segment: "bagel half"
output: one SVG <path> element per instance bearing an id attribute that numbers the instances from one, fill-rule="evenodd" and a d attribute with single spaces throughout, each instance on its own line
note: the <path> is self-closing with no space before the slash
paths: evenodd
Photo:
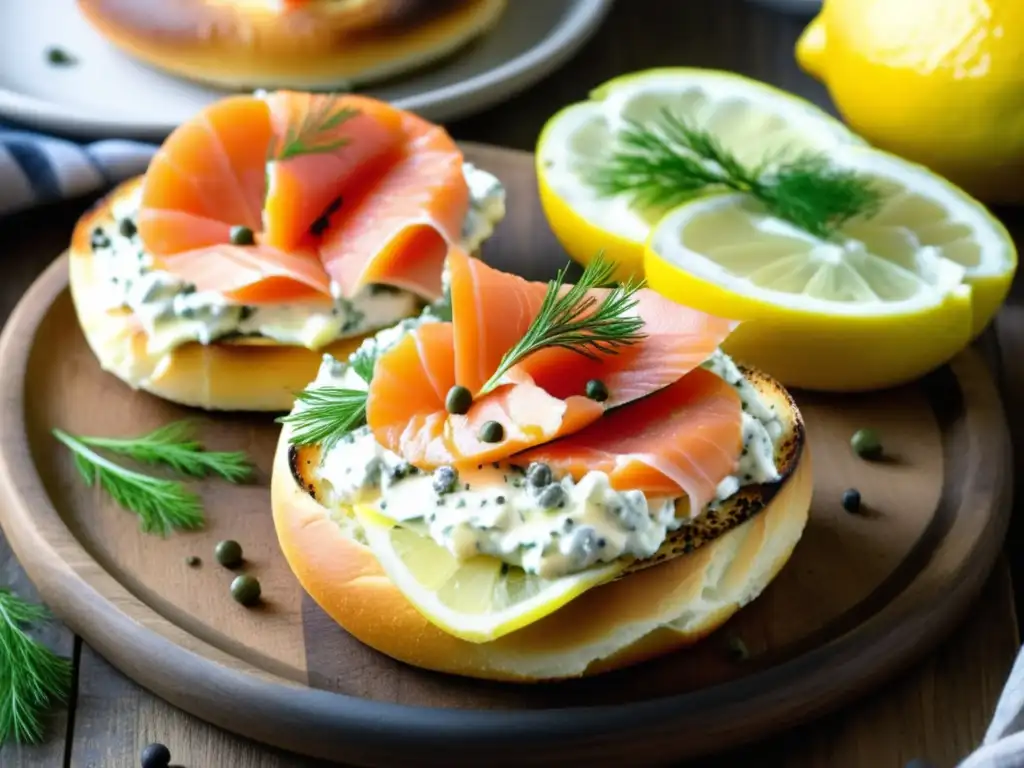
<path id="1" fill-rule="evenodd" d="M 361 534 L 353 516 L 321 507 L 319 481 L 313 470 L 319 463 L 318 447 L 290 447 L 287 427 L 282 433 L 275 458 L 272 479 L 272 507 L 277 534 L 284 556 L 305 590 L 343 628 L 360 641 L 393 658 L 422 668 L 477 678 L 524 682 L 573 678 L 617 669 L 659 656 L 701 640 L 761 593 L 789 558 L 805 527 L 812 494 L 811 466 L 800 413 L 784 388 L 763 374 L 747 371 L 746 376 L 781 417 L 785 429 L 775 453 L 782 480 L 775 483 L 744 487 L 718 510 L 714 520 L 700 519 L 661 550 L 672 550 L 672 558 L 588 591 L 548 617 L 491 642 L 476 644 L 449 635 L 427 621 L 389 580 L 370 549 L 360 542 Z M 690 540 L 690 547 L 677 546 L 683 538 Z"/>
<path id="2" fill-rule="evenodd" d="M 391 77 L 439 60 L 491 29 L 504 11 L 507 0 L 314 0 L 281 12 L 271 0 L 78 0 L 78 7 L 92 26 L 122 51 L 170 74 L 231 89 L 263 88 L 304 90 L 349 88 Z"/>
<path id="3" fill-rule="evenodd" d="M 121 184 L 84 214 L 76 224 L 69 252 L 69 278 L 71 294 L 79 321 L 87 342 L 103 368 L 134 388 L 146 390 L 159 397 L 185 405 L 209 410 L 282 412 L 292 409 L 295 394 L 315 378 L 325 352 L 345 360 L 369 334 L 340 339 L 319 350 L 284 344 L 263 337 L 238 337 L 207 344 L 189 342 L 162 354 L 151 354 L 147 349 L 147 335 L 128 308 L 111 309 L 103 300 L 104 287 L 100 285 L 91 246 L 91 234 L 96 227 L 109 228 L 115 224 L 114 208 L 119 200 L 134 193 L 142 178 L 138 177 Z"/>

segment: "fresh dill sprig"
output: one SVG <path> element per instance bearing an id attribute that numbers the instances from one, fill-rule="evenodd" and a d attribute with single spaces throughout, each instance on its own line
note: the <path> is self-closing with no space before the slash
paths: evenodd
<path id="1" fill-rule="evenodd" d="M 139 516 L 141 529 L 147 533 L 155 533 L 165 536 L 175 529 L 192 530 L 202 527 L 204 518 L 199 498 L 176 481 L 153 477 L 124 468 L 100 455 L 79 439 L 55 427 L 52 434 L 72 451 L 76 467 L 87 484 L 91 486 L 97 483 L 123 508 Z"/>
<path id="2" fill-rule="evenodd" d="M 29 636 L 23 629 L 24 625 L 46 620 L 49 613 L 41 606 L 27 602 L 9 590 L 0 588 L 0 746 L 11 740 L 22 743 L 39 743 L 44 737 L 44 715 L 53 704 L 66 701 L 72 684 L 72 665 L 70 660 L 58 656 L 43 644 Z"/>
<path id="3" fill-rule="evenodd" d="M 284 161 L 301 155 L 327 153 L 346 145 L 348 141 L 346 137 L 337 138 L 330 135 L 332 131 L 348 120 L 359 114 L 359 110 L 338 105 L 338 97 L 329 95 L 316 95 L 311 98 L 309 110 L 298 123 L 289 125 L 282 140 L 276 146 L 272 145 L 270 160 Z"/>
<path id="4" fill-rule="evenodd" d="M 365 382 L 369 384 L 372 378 L 376 361 L 376 357 L 373 347 L 365 347 L 361 346 L 352 355 L 349 361 L 349 365 L 356 374 Z"/>
<path id="5" fill-rule="evenodd" d="M 599 254 L 587 266 L 579 280 L 566 291 L 562 290 L 566 270 L 560 270 L 554 280 L 550 282 L 539 312 L 524 335 L 503 357 L 496 371 L 481 389 L 479 394 L 490 392 L 499 385 L 503 376 L 514 366 L 530 355 L 544 348 L 560 347 L 594 359 L 600 354 L 617 354 L 620 347 L 632 345 L 645 338 L 642 319 L 630 311 L 638 304 L 634 294 L 644 286 L 643 281 L 614 285 L 600 301 L 588 291 L 609 284 L 616 265 L 605 260 L 603 254 Z"/>
<path id="6" fill-rule="evenodd" d="M 366 423 L 367 391 L 336 387 L 323 387 L 304 390 L 296 394 L 296 399 L 302 405 L 291 413 L 278 419 L 279 423 L 292 425 L 293 431 L 289 441 L 296 445 L 321 445 L 324 451 L 329 450 L 341 437 Z"/>
<path id="7" fill-rule="evenodd" d="M 755 167 L 746 167 L 710 133 L 693 126 L 664 107 L 650 127 L 631 121 L 618 135 L 613 152 L 584 169 L 584 179 L 602 196 L 625 195 L 636 208 L 662 210 L 718 188 L 725 188 L 748 194 L 761 201 L 771 213 L 821 238 L 830 238 L 843 223 L 857 216 L 870 216 L 877 212 L 882 198 L 880 191 L 863 175 L 833 166 L 825 155 L 805 152 L 791 158 L 769 157 Z"/>
<path id="8" fill-rule="evenodd" d="M 110 438 L 87 436 L 76 436 L 79 442 L 117 454 L 126 456 L 142 463 L 152 465 L 163 464 L 183 475 L 200 478 L 215 475 L 234 483 L 247 479 L 252 474 L 252 466 L 243 452 L 206 451 L 193 437 L 192 423 L 186 421 L 176 421 L 161 427 L 143 436 L 132 438 Z"/>

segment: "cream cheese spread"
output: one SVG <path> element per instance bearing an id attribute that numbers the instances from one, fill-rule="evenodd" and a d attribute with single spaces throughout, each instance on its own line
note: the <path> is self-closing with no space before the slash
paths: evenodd
<path id="1" fill-rule="evenodd" d="M 543 577 L 554 578 L 624 557 L 651 558 L 671 531 L 686 525 L 691 517 L 677 515 L 676 498 L 647 498 L 642 492 L 613 490 L 606 474 L 593 470 L 576 482 L 570 476 L 556 477 L 546 465 L 521 466 L 505 461 L 459 471 L 446 467 L 427 474 L 378 444 L 367 426 L 348 434 L 326 452 L 316 472 L 324 492 L 323 504 L 330 509 L 346 508 L 358 503 L 375 505 L 382 514 L 430 537 L 462 560 L 483 553 Z M 782 421 L 727 355 L 718 351 L 703 365 L 736 389 L 743 409 L 743 449 L 736 473 L 719 484 L 713 508 L 745 486 L 774 481 L 780 477 L 775 465 L 775 446 L 783 431 Z M 363 389 L 368 385 L 345 363 L 326 354 L 314 387 L 334 386 Z M 378 356 L 419 324 L 436 320 L 429 310 L 362 342 L 362 353 Z"/>
<path id="2" fill-rule="evenodd" d="M 154 268 L 154 260 L 141 246 L 134 223 L 140 205 L 141 187 L 113 205 L 113 225 L 94 230 L 91 237 L 95 268 L 104 291 L 103 304 L 110 308 L 129 307 L 147 333 L 149 353 L 160 354 L 188 341 L 207 343 L 234 336 L 259 336 L 283 343 L 318 349 L 336 340 L 357 335 L 388 326 L 416 314 L 423 303 L 416 295 L 387 286 L 371 285 L 352 298 L 338 297 L 314 301 L 248 306 L 231 303 L 215 292 L 200 292 L 177 276 Z M 462 230 L 462 247 L 471 252 L 487 239 L 505 215 L 505 191 L 498 178 L 466 162 L 463 169 L 470 192 L 470 204 Z"/>

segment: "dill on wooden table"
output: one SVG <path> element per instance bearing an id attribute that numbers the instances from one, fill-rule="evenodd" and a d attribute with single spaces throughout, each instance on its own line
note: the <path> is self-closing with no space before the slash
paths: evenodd
<path id="1" fill-rule="evenodd" d="M 178 481 L 151 476 L 122 466 L 102 455 L 96 448 L 127 457 L 144 464 L 165 466 L 181 475 L 198 478 L 215 475 L 234 483 L 243 481 L 251 475 L 252 468 L 243 452 L 206 451 L 192 436 L 192 425 L 187 421 L 176 421 L 136 438 L 112 438 L 72 435 L 60 429 L 52 429 L 53 436 L 71 450 L 76 468 L 88 485 L 99 484 L 121 507 L 138 515 L 143 532 L 167 535 L 174 530 L 193 530 L 203 526 L 204 517 L 199 497 Z"/>
<path id="2" fill-rule="evenodd" d="M 48 613 L 42 606 L 29 603 L 7 589 L 0 588 L 0 746 L 11 740 L 23 743 L 37 743 L 43 739 L 45 714 L 54 704 L 66 701 L 71 687 L 72 667 L 70 660 L 61 657 L 26 633 L 24 626 L 48 619 Z"/>
<path id="3" fill-rule="evenodd" d="M 602 196 L 625 195 L 633 206 L 642 209 L 666 209 L 717 189 L 729 189 L 750 195 L 760 201 L 770 213 L 822 238 L 831 238 L 842 224 L 857 216 L 869 217 L 877 212 L 883 196 L 869 178 L 850 170 L 834 166 L 824 154 L 803 152 L 787 158 L 780 155 L 766 158 L 756 166 L 747 167 L 711 133 L 696 127 L 663 107 L 657 119 L 646 125 L 631 121 L 617 134 L 613 148 L 608 154 L 584 167 L 582 178 Z"/>

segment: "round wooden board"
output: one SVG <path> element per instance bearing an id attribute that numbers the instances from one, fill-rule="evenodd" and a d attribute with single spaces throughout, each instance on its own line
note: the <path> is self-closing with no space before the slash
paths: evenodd
<path id="1" fill-rule="evenodd" d="M 998 396 L 981 358 L 971 350 L 918 384 L 882 393 L 853 396 L 797 395 L 815 457 L 815 497 L 808 527 L 790 562 L 762 596 L 699 646 L 654 662 L 587 680 L 545 685 L 492 684 L 429 673 L 399 664 L 353 641 L 304 595 L 279 552 L 269 509 L 268 476 L 278 429 L 270 416 L 204 416 L 133 391 L 100 370 L 77 325 L 67 286 L 66 259 L 61 257 L 31 288 L 9 322 L 0 345 L 0 519 L 18 557 L 56 613 L 126 674 L 174 704 L 229 730 L 297 752 L 366 766 L 533 765 L 647 765 L 711 752 L 817 715 L 876 685 L 924 652 L 953 626 L 980 589 L 1000 549 L 1008 518 L 1010 447 Z M 127 437 L 186 415 L 198 417 L 203 438 L 211 447 L 246 450 L 259 464 L 257 483 L 244 487 L 200 482 L 209 522 L 205 531 L 163 539 L 142 534 L 134 517 L 82 483 L 68 454 L 49 434 L 55 425 L 74 433 Z M 509 190 L 509 216 L 484 251 L 489 262 L 534 278 L 547 277 L 565 260 L 539 210 L 530 154 L 467 145 L 467 158 L 501 176 Z M 263 583 L 265 604 L 251 611 L 234 604 L 227 589 L 234 574 L 214 562 L 213 545 L 228 536 L 244 544 L 248 570 Z M 858 460 L 848 446 L 853 430 L 870 425 L 882 432 L 889 459 L 874 464 Z M 859 487 L 868 510 L 859 516 L 843 512 L 838 499 L 846 487 Z M 738 635 L 753 654 L 744 663 L 730 659 L 724 639 Z M 204 558 L 200 569 L 183 563 L 192 553 Z"/>

